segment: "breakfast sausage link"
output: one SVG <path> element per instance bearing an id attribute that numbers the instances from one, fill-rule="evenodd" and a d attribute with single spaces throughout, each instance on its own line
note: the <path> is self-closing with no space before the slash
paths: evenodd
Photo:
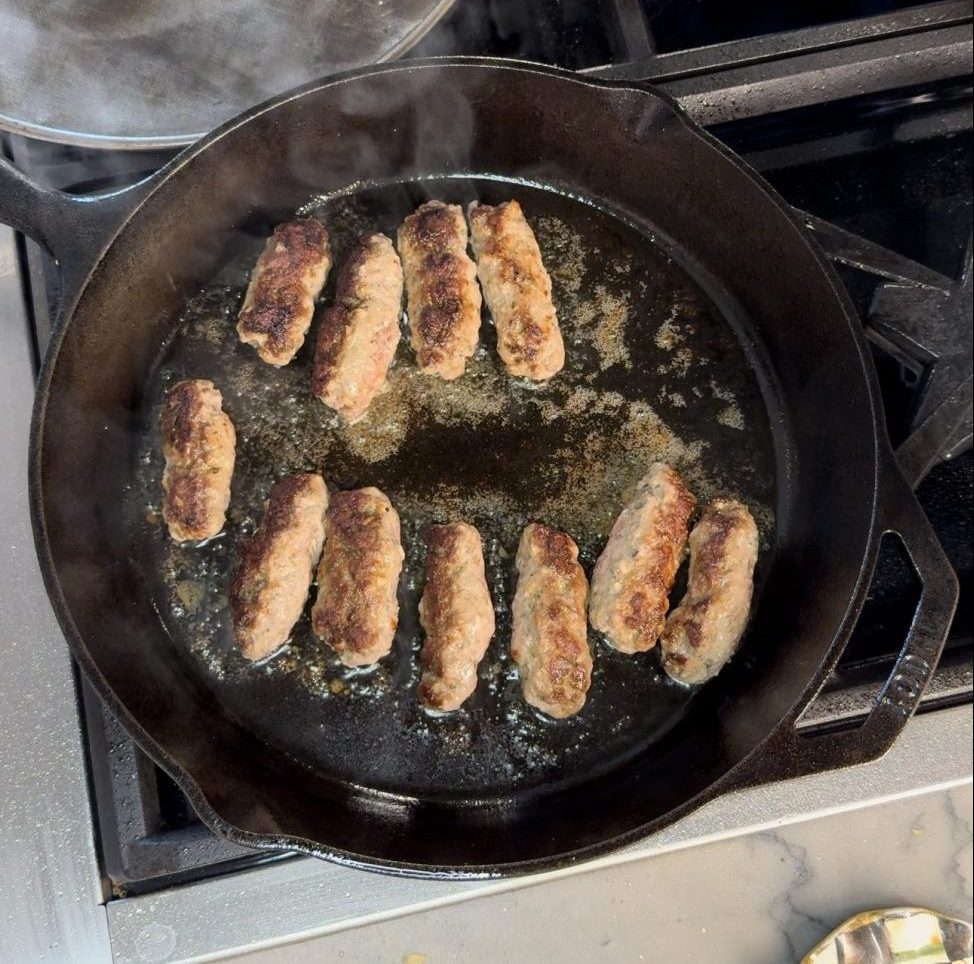
<path id="1" fill-rule="evenodd" d="M 656 462 L 638 485 L 634 496 L 617 518 L 608 541 L 593 570 L 589 617 L 592 627 L 605 634 L 610 645 L 624 653 L 642 652 L 654 647 L 664 626 L 669 594 L 682 559 L 687 539 L 689 520 L 696 502 L 676 470 L 665 464 Z"/>
<path id="2" fill-rule="evenodd" d="M 404 554 L 400 540 L 399 518 L 388 498 L 377 488 L 335 493 L 328 511 L 326 541 L 318 571 L 318 594 L 312 613 L 312 623 L 315 633 L 334 650 L 345 665 L 353 667 L 372 664 L 390 651 L 398 622 L 397 587 Z"/>
<path id="3" fill-rule="evenodd" d="M 495 629 L 495 617 L 487 583 L 480 533 L 472 525 L 461 523 L 433 526 L 429 535 L 425 588 L 419 606 L 419 618 L 426 635 L 420 657 L 423 670 L 418 691 L 422 702 L 430 708 L 445 711 L 457 710 L 476 688 L 478 666 L 486 651 Z"/>
<path id="4" fill-rule="evenodd" d="M 286 642 L 305 605 L 314 570 L 322 549 L 328 494 L 323 478 L 316 474 L 295 474 L 281 479 L 272 487 L 259 528 L 241 550 L 240 563 L 230 588 L 230 603 L 234 621 L 235 639 L 245 658 L 258 661 L 273 652 Z"/>
<path id="5" fill-rule="evenodd" d="M 472 244 L 477 261 L 477 271 L 486 301 L 497 329 L 498 351 L 511 375 L 545 381 L 562 369 L 565 362 L 565 349 L 552 297 L 551 280 L 544 266 L 537 240 L 517 201 L 512 200 L 496 206 L 472 203 L 469 208 Z"/>
<path id="6" fill-rule="evenodd" d="M 584 705 L 591 678 L 592 658 L 588 645 L 585 612 L 587 581 L 578 560 L 578 547 L 568 535 L 546 525 L 530 524 L 523 531 L 516 558 L 518 580 L 513 605 L 511 656 L 519 668 L 525 700 L 549 716 L 563 718 L 579 712 Z"/>
<path id="7" fill-rule="evenodd" d="M 403 221 L 398 233 L 398 245 L 405 275 L 411 344 L 420 370 L 451 381 L 463 374 L 467 360 L 475 351 L 479 337 L 481 297 L 476 278 L 476 268 L 467 253 L 468 234 L 462 208 L 431 199 Z"/>
<path id="8" fill-rule="evenodd" d="M 757 558 L 759 542 L 757 526 L 748 508 L 736 500 L 718 499 L 707 506 L 690 536 L 690 563 L 687 592 L 680 604 L 669 616 L 661 641 L 664 668 L 672 678 L 688 684 L 702 683 L 717 674 L 735 652 L 747 622 L 753 591 L 753 574 Z"/>
<path id="9" fill-rule="evenodd" d="M 314 302 L 324 285 L 331 266 L 329 236 L 324 224 L 313 218 L 304 218 L 278 225 L 266 245 L 256 264 L 237 323 L 237 330 L 241 341 L 254 346 L 262 360 L 276 367 L 288 365 L 303 343 L 314 313 Z"/>
<path id="10" fill-rule="evenodd" d="M 168 391 L 162 418 L 162 447 L 165 463 L 162 483 L 164 492 L 163 515 L 172 538 L 178 542 L 211 538 L 222 529 L 230 497 L 231 481 L 234 467 L 236 434 L 232 422 L 222 409 L 222 395 L 211 381 L 200 379 L 179 381 Z"/>
<path id="11" fill-rule="evenodd" d="M 373 234 L 355 247 L 344 264 L 339 275 L 334 305 L 325 312 L 318 333 L 313 376 L 313 392 L 323 403 L 339 412 L 351 423 L 360 419 L 383 386 L 399 342 L 399 325 L 403 288 L 403 276 L 400 262 L 392 243 L 384 234 Z"/>

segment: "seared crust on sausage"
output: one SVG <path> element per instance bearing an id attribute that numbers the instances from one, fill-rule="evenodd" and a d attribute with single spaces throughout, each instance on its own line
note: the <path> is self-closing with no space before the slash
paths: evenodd
<path id="1" fill-rule="evenodd" d="M 462 375 L 467 360 L 477 347 L 480 323 L 481 297 L 476 278 L 476 268 L 467 253 L 468 234 L 462 208 L 431 199 L 403 221 L 398 233 L 398 245 L 405 276 L 412 348 L 415 352 L 418 368 L 450 381 Z"/>
<path id="2" fill-rule="evenodd" d="M 331 265 L 329 236 L 324 224 L 313 218 L 304 218 L 278 225 L 257 261 L 238 320 L 237 329 L 241 341 L 256 347 L 259 357 L 269 364 L 280 367 L 289 363 L 303 343 L 313 316 L 314 302 L 324 285 Z"/>
<path id="3" fill-rule="evenodd" d="M 589 614 L 592 627 L 603 633 L 614 648 L 625 653 L 643 652 L 655 646 L 664 625 L 669 595 L 686 546 L 689 520 L 696 502 L 676 470 L 665 464 L 656 462 L 638 485 L 635 495 L 616 520 L 607 544 L 593 570 Z"/>
<path id="4" fill-rule="evenodd" d="M 485 653 L 495 629 L 495 617 L 487 583 L 480 533 L 471 525 L 462 522 L 432 527 L 429 535 L 425 587 L 419 606 L 420 621 L 426 635 L 420 657 L 423 671 L 419 686 L 420 700 L 430 708 L 445 711 L 456 710 L 474 691 L 477 684 L 477 667 Z"/>
<path id="5" fill-rule="evenodd" d="M 565 362 L 564 344 L 552 298 L 551 280 L 543 264 L 537 240 L 517 201 L 512 200 L 496 206 L 482 205 L 474 202 L 469 207 L 472 243 L 483 293 L 497 329 L 498 351 L 511 375 L 545 381 L 562 369 Z"/>
<path id="6" fill-rule="evenodd" d="M 312 613 L 312 626 L 319 638 L 332 647 L 345 665 L 354 667 L 372 664 L 390 651 L 398 621 L 397 587 L 404 554 L 400 540 L 399 517 L 388 498 L 378 489 L 370 487 L 359 490 L 335 493 L 328 511 L 326 543 L 318 570 L 318 594 Z"/>
<path id="7" fill-rule="evenodd" d="M 522 534 L 516 559 L 518 581 L 513 606 L 511 656 L 519 668 L 525 700 L 549 716 L 563 718 L 577 713 L 584 705 L 591 678 L 592 658 L 588 645 L 585 612 L 587 581 L 578 560 L 578 547 L 569 536 L 547 525 L 529 524 Z"/>
<path id="8" fill-rule="evenodd" d="M 295 474 L 281 479 L 272 487 L 260 526 L 241 551 L 238 569 L 231 584 L 229 598 L 234 620 L 235 639 L 244 656 L 258 661 L 273 652 L 286 642 L 305 605 L 315 566 L 321 553 L 328 500 L 327 488 L 321 476 L 314 474 Z"/>
<path id="9" fill-rule="evenodd" d="M 392 243 L 385 235 L 375 234 L 358 243 L 343 265 L 338 279 L 335 302 L 325 313 L 318 332 L 313 375 L 313 393 L 325 404 L 339 412 L 352 424 L 361 418 L 373 399 L 383 387 L 399 341 L 399 325 L 403 288 L 403 276 L 400 262 Z"/>
<path id="10" fill-rule="evenodd" d="M 177 382 L 168 392 L 162 418 L 162 449 L 166 461 L 162 482 L 164 492 L 163 515 L 172 538 L 178 542 L 211 538 L 222 529 L 229 500 L 235 457 L 235 432 L 232 422 L 222 410 L 222 395 L 212 382 L 202 378 Z"/>
<path id="11" fill-rule="evenodd" d="M 717 674 L 735 652 L 747 622 L 753 590 L 753 573 L 757 558 L 759 544 L 757 527 L 748 508 L 736 500 L 718 499 L 707 506 L 690 536 L 690 565 L 687 591 L 679 606 L 669 616 L 661 641 L 664 668 L 673 679 L 692 684 L 702 683 Z"/>

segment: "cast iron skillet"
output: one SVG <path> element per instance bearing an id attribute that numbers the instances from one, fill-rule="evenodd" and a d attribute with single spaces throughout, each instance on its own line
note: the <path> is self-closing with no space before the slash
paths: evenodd
<path id="1" fill-rule="evenodd" d="M 330 78 L 260 106 L 216 131 L 136 188 L 91 201 L 39 190 L 7 165 L 0 165 L 0 216 L 50 249 L 63 271 L 63 309 L 38 381 L 29 478 L 36 543 L 49 594 L 73 652 L 106 703 L 178 783 L 211 828 L 244 845 L 301 850 L 346 863 L 417 875 L 523 873 L 586 858 L 643 837 L 730 788 L 873 759 L 888 749 L 914 708 L 940 651 L 956 601 L 957 582 L 888 446 L 864 340 L 835 275 L 790 211 L 758 177 L 654 90 L 588 80 L 557 70 L 501 61 L 449 59 L 381 67 Z M 244 442 L 227 541 L 248 530 L 273 474 L 310 462 L 340 486 L 382 483 L 402 502 L 418 548 L 426 519 L 463 507 L 450 483 L 523 499 L 500 513 L 489 499 L 469 509 L 490 536 L 491 580 L 502 613 L 511 595 L 509 556 L 520 524 L 542 511 L 577 527 L 588 565 L 649 444 L 620 460 L 600 443 L 600 425 L 620 444 L 635 437 L 617 413 L 663 412 L 668 429 L 656 441 L 690 472 L 703 493 L 730 486 L 760 510 L 765 546 L 754 613 L 740 653 L 712 684 L 688 691 L 662 678 L 655 654 L 622 660 L 596 641 L 597 676 L 586 711 L 565 726 L 544 723 L 521 706 L 500 631 L 470 711 L 445 721 L 419 717 L 413 698 L 416 634 L 408 617 L 388 668 L 365 678 L 344 674 L 298 635 L 294 649 L 318 667 L 310 675 L 299 658 L 242 669 L 225 646 L 223 622 L 194 627 L 182 580 L 213 596 L 234 549 L 204 547 L 205 562 L 172 557 L 152 520 L 154 416 L 166 380 L 184 373 L 233 378 L 254 360 L 226 334 L 246 269 L 270 223 L 300 208 L 320 209 L 341 240 L 368 224 L 391 230 L 408 207 L 428 194 L 452 199 L 520 197 L 555 259 L 556 294 L 569 302 L 570 350 L 591 374 L 570 373 L 547 400 L 510 385 L 498 415 L 467 426 L 409 408 L 398 452 L 385 461 L 348 438 L 304 455 L 304 442 L 339 432 L 303 395 L 241 378 L 226 395 Z M 794 725 L 837 661 L 860 611 L 884 532 L 899 532 L 923 584 L 921 601 L 892 676 L 862 727 L 839 734 L 802 738 Z M 663 311 L 675 299 L 691 306 L 681 320 L 692 354 L 683 406 L 675 402 Z M 628 293 L 621 338 L 607 348 L 579 328 L 592 311 L 604 314 Z M 592 480 L 602 513 L 586 514 L 565 493 Z M 717 420 L 729 384 L 741 411 Z M 416 554 L 403 586 L 403 600 L 415 600 Z M 308 365 L 308 346 L 284 383 Z M 491 352 L 476 362 L 489 383 Z M 578 300 L 602 286 L 589 310 Z M 289 421 L 265 420 L 269 405 Z"/>

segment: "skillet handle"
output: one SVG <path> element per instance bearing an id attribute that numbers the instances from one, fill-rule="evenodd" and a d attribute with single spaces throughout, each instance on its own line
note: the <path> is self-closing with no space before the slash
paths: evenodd
<path id="1" fill-rule="evenodd" d="M 94 264 L 117 229 L 154 185 L 155 175 L 124 189 L 101 195 L 75 196 L 37 185 L 6 159 L 0 156 L 0 221 L 29 236 L 48 252 L 57 263 L 60 280 L 59 310 L 72 303 Z"/>
<path id="2" fill-rule="evenodd" d="M 899 534 L 922 585 L 921 596 L 905 640 L 890 675 L 866 719 L 856 728 L 833 733 L 803 734 L 792 724 L 780 728 L 729 776 L 729 787 L 735 789 L 863 763 L 879 758 L 887 752 L 917 708 L 926 685 L 938 661 L 952 621 L 959 594 L 957 577 L 909 484 L 889 452 L 881 479 L 878 519 L 882 532 Z"/>

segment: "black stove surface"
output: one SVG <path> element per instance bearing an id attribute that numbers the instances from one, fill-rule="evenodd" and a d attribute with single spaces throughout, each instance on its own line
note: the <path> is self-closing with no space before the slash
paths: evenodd
<path id="1" fill-rule="evenodd" d="M 715 117 L 735 119 L 710 125 L 710 131 L 743 156 L 798 210 L 805 213 L 832 256 L 871 340 L 893 445 L 901 444 L 970 366 L 970 319 L 957 310 L 960 278 L 970 267 L 974 151 L 970 65 L 970 4 L 946 2 L 923 6 L 899 0 L 782 4 L 660 0 L 459 0 L 451 12 L 412 53 L 416 56 L 461 53 L 516 57 L 631 78 L 662 80 L 676 96 L 690 90 L 685 106 L 707 123 Z M 149 890 L 275 858 L 226 843 L 205 830 L 172 780 L 148 760 L 84 685 L 83 690 L 104 868 L 116 894 Z M 813 728 L 862 719 L 891 670 L 920 593 L 916 577 L 895 537 L 887 537 L 862 617 L 838 670 L 803 721 Z M 922 708 L 972 699 L 972 628 L 971 595 L 974 468 L 967 425 L 956 431 L 917 493 L 960 578 L 961 598 L 944 655 Z M 17 163 L 42 183 L 82 193 L 131 182 L 164 164 L 170 154 L 117 154 L 10 139 L 6 147 Z M 26 242 L 21 253 L 40 355 L 46 343 L 56 287 L 50 265 Z M 895 42 L 908 53 L 940 46 L 956 57 L 958 39 L 948 32 L 963 22 L 968 44 L 959 71 L 918 58 L 905 76 L 870 65 L 877 43 Z M 820 72 L 806 80 L 814 95 L 797 98 L 765 89 L 763 78 L 804 69 L 804 56 Z M 922 281 L 920 286 L 889 284 L 905 277 Z M 848 67 L 859 71 L 857 84 L 849 84 Z M 691 91 L 708 91 L 704 107 Z"/>

